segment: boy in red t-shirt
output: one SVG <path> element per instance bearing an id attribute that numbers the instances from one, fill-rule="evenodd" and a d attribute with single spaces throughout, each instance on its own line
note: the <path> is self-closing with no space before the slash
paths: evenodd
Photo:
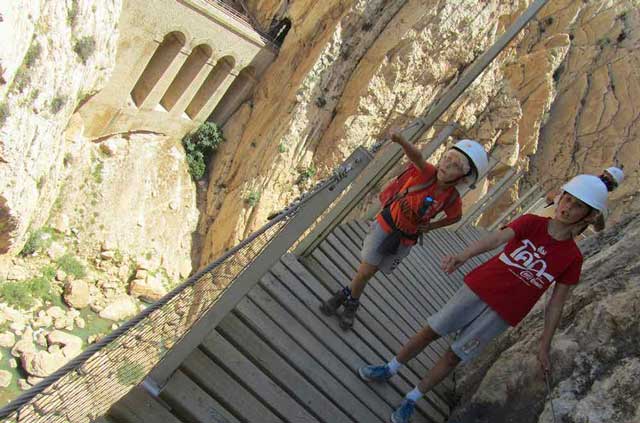
<path id="1" fill-rule="evenodd" d="M 465 283 L 440 311 L 428 319 L 428 324 L 408 341 L 389 363 L 377 366 L 365 366 L 359 369 L 360 376 L 367 381 L 383 381 L 389 378 L 434 340 L 460 330 L 459 336 L 413 391 L 409 392 L 398 409 L 392 415 L 392 423 L 406 423 L 415 408 L 415 402 L 445 378 L 461 361 L 465 362 L 477 356 L 487 344 L 510 326 L 516 326 L 528 313 L 549 286 L 556 283 L 545 315 L 545 323 L 537 356 L 544 371 L 548 371 L 551 340 L 560 320 L 563 306 L 569 296 L 571 287 L 579 282 L 583 258 L 572 236 L 574 229 L 606 208 L 608 189 L 598 177 L 591 175 L 579 175 L 563 186 L 563 191 L 553 219 L 529 214 L 522 216 L 497 232 L 491 234 L 468 247 L 460 254 L 444 257 L 442 261 L 443 272 L 451 273 L 472 257 L 494 249 L 506 243 L 503 251 L 465 276 Z"/>
<path id="2" fill-rule="evenodd" d="M 473 182 L 488 169 L 488 156 L 480 144 L 471 140 L 462 140 L 444 154 L 437 167 L 430 164 L 423 158 L 420 150 L 403 138 L 399 132 L 393 131 L 390 138 L 394 142 L 400 144 L 414 167 L 414 175 L 409 179 L 390 203 L 386 205 L 373 223 L 364 241 L 361 263 L 349 286 L 339 290 L 330 298 L 321 304 L 320 309 L 326 315 L 335 315 L 339 307 L 344 306 L 344 310 L 339 317 L 341 329 L 347 330 L 353 326 L 360 297 L 368 281 L 379 269 L 388 274 L 393 271 L 416 243 L 420 234 L 455 223 L 460 219 L 462 212 L 462 204 L 455 186 L 468 175 Z M 434 222 L 430 221 L 442 211 L 446 217 Z"/>

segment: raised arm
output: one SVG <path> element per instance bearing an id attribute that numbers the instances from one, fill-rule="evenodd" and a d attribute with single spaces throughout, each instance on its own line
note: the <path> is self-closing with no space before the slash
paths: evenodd
<path id="1" fill-rule="evenodd" d="M 404 152 L 409 159 L 418 169 L 423 170 L 427 163 L 423 157 L 421 151 L 417 147 L 410 143 L 404 138 L 399 130 L 391 130 L 390 133 L 391 141 L 392 141 L 398 144 L 403 148 Z"/>

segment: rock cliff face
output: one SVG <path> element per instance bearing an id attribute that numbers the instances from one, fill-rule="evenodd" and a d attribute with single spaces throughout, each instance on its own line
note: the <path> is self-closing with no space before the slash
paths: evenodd
<path id="1" fill-rule="evenodd" d="M 637 322 L 637 311 L 640 301 L 639 266 L 637 260 L 640 231 L 640 220 L 637 214 L 624 216 L 619 224 L 579 245 L 586 258 L 581 280 L 565 306 L 562 320 L 553 342 L 551 354 L 552 362 L 551 397 L 558 422 L 637 422 L 640 418 L 640 363 L 638 356 L 640 331 Z M 535 356 L 543 324 L 543 308 L 541 302 L 518 327 L 507 332 L 476 361 L 460 370 L 457 379 L 461 400 L 450 422 L 495 422 L 550 423 L 554 421 L 545 383 Z"/>
<path id="2" fill-rule="evenodd" d="M 103 87 L 114 65 L 122 1 L 101 2 L 73 0 L 66 2 L 29 2 L 28 8 L 11 1 L 0 7 L 3 18 L 0 27 L 3 42 L 0 46 L 0 57 L 4 84 L 0 86 L 0 104 L 2 111 L 0 126 L 0 253 L 17 254 L 33 232 L 44 226 L 50 226 L 65 234 L 75 236 L 86 257 L 98 251 L 103 241 L 132 256 L 154 255 L 175 281 L 191 272 L 191 235 L 197 225 L 196 188 L 188 173 L 184 151 L 178 140 L 151 133 L 132 134 L 91 141 L 84 137 L 81 119 L 74 112 L 85 100 Z"/>
<path id="3" fill-rule="evenodd" d="M 480 2 L 429 2 L 413 0 L 378 3 L 351 1 L 313 3 L 253 1 L 247 4 L 265 26 L 274 19 L 289 18 L 293 24 L 277 60 L 258 84 L 252 100 L 244 105 L 224 129 L 229 142 L 213 161 L 205 218 L 202 260 L 207 261 L 263 223 L 266 216 L 295 197 L 306 185 L 300 183 L 301 175 L 323 175 L 359 145 L 369 145 L 391 125 L 403 125 L 424 112 L 430 103 L 522 12 L 529 2 L 486 1 Z M 638 162 L 637 111 L 628 93 L 634 93 L 640 82 L 632 64 L 637 63 L 638 7 L 633 1 L 585 1 L 561 0 L 551 2 L 517 39 L 442 118 L 446 121 L 456 120 L 464 127 L 455 136 L 477 138 L 501 161 L 484 184 L 466 200 L 470 205 L 512 166 L 530 170 L 526 179 L 512 188 L 480 222 L 489 224 L 504 208 L 517 199 L 522 187 L 538 182 L 550 190 L 578 171 L 595 173 L 612 163 L 627 164 L 628 181 L 613 197 L 615 209 L 635 208 L 638 179 L 631 165 Z M 597 117 L 601 122 L 596 135 L 589 127 Z M 603 69 L 612 69 L 610 78 L 595 77 Z M 592 88 L 578 88 L 581 79 Z M 259 202 L 244 200 L 259 197 Z"/>
<path id="4" fill-rule="evenodd" d="M 5 2 L 0 8 L 3 18 L 0 24 L 0 55 L 4 84 L 0 85 L 0 158 L 0 195 L 3 202 L 1 216 L 9 216 L 7 225 L 0 228 L 2 242 L 0 251 L 19 251 L 26 239 L 26 234 L 30 227 L 41 227 L 45 222 L 59 190 L 64 169 L 64 158 L 69 148 L 62 135 L 77 104 L 104 85 L 114 61 L 118 19 L 122 1 L 99 2 L 76 0 L 68 2 L 29 1 L 27 2 Z"/>

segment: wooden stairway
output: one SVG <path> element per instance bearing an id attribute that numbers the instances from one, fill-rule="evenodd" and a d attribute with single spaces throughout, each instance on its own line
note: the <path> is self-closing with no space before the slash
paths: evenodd
<path id="1" fill-rule="evenodd" d="M 378 274 L 369 284 L 362 299 L 354 330 L 345 332 L 338 327 L 337 318 L 326 318 L 318 309 L 321 300 L 349 282 L 358 264 L 361 245 L 367 230 L 367 223 L 354 221 L 339 227 L 308 257 L 300 259 L 291 254 L 285 255 L 187 358 L 157 398 L 138 386 L 112 407 L 102 421 L 115 423 L 136 422 L 387 422 L 393 409 L 447 348 L 447 340 L 441 340 L 431 345 L 387 384 L 368 384 L 359 379 L 356 368 L 365 364 L 385 362 L 395 355 L 403 343 L 426 323 L 426 319 L 443 305 L 462 283 L 462 271 L 449 276 L 439 270 L 440 257 L 459 251 L 481 235 L 481 230 L 466 226 L 457 232 L 438 230 L 426 236 L 422 246 L 416 246 L 392 275 Z M 448 380 L 418 403 L 413 422 L 446 422 L 452 404 L 453 382 Z M 474 259 L 463 267 L 466 273 L 487 257 Z"/>

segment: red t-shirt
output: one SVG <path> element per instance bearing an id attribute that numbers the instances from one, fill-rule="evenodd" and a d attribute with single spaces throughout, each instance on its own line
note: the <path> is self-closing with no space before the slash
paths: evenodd
<path id="1" fill-rule="evenodd" d="M 446 209 L 441 210 L 444 205 L 449 201 L 450 196 L 455 194 L 455 187 L 450 187 L 443 191 L 435 194 L 437 184 L 434 179 L 436 176 L 437 168 L 431 164 L 427 163 L 424 169 L 417 175 L 409 179 L 402 188 L 401 192 L 412 185 L 424 184 L 431 180 L 435 181 L 428 188 L 407 194 L 404 198 L 393 202 L 390 207 L 391 216 L 397 228 L 408 234 L 416 234 L 418 225 L 427 223 L 442 210 L 450 218 L 462 216 L 462 203 L 459 197 L 450 205 Z M 420 219 L 418 212 L 424 201 L 426 196 L 431 196 L 434 201 L 424 216 Z M 379 213 L 377 220 L 381 227 L 385 232 L 389 233 L 393 230 Z M 405 202 L 412 213 L 409 217 L 403 213 L 401 207 L 401 202 Z M 410 239 L 402 238 L 403 245 L 413 245 L 417 242 Z"/>
<path id="2" fill-rule="evenodd" d="M 548 287 L 554 282 L 575 286 L 579 281 L 583 257 L 574 240 L 557 241 L 550 236 L 547 229 L 550 218 L 528 214 L 520 217 L 507 226 L 515 231 L 515 236 L 505 247 L 503 252 L 471 271 L 465 278 L 466 285 L 492 308 L 501 317 L 512 326 L 516 326 L 528 313 Z"/>

